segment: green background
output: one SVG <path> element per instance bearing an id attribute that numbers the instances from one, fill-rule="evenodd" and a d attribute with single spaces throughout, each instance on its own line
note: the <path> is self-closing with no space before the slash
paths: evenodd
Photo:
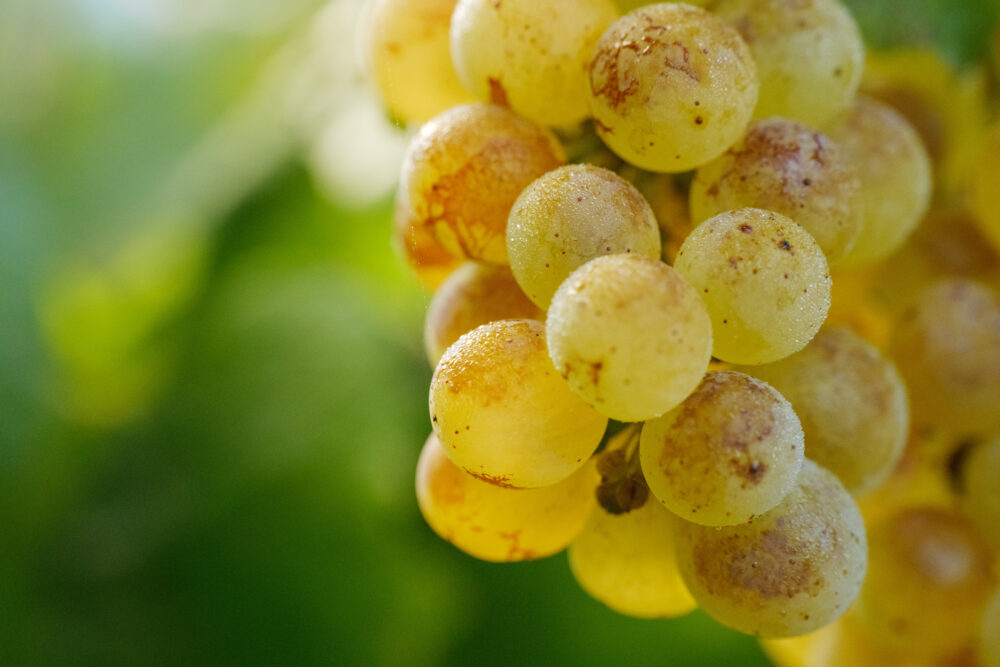
<path id="1" fill-rule="evenodd" d="M 323 122 L 365 95 L 343 47 L 325 78 L 302 76 L 299 58 L 317 2 L 313 0 L 6 0 L 0 11 L 0 665 L 319 664 L 367 665 L 566 664 L 765 664 L 755 641 L 723 629 L 699 613 L 672 621 L 642 621 L 616 616 L 577 588 L 561 555 L 536 563 L 497 566 L 471 560 L 432 534 L 419 517 L 412 490 L 416 457 L 429 428 L 425 405 L 430 373 L 419 338 L 428 297 L 398 264 L 389 243 L 391 197 L 377 192 L 363 197 L 317 173 L 314 146 Z M 934 45 L 957 65 L 984 55 L 998 11 L 994 2 L 932 0 L 849 1 L 870 43 Z M 334 0 L 326 22 L 336 34 L 351 34 L 342 0 Z M 364 166 L 367 154 L 355 146 L 345 162 Z"/>

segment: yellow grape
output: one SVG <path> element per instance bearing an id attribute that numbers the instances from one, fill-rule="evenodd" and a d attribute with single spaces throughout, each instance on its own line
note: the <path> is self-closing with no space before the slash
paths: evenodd
<path id="1" fill-rule="evenodd" d="M 456 255 L 495 264 L 507 264 L 505 232 L 510 209 L 519 194 L 531 181 L 563 163 L 566 155 L 552 132 L 499 106 L 483 104 L 470 104 L 450 109 L 424 124 L 408 149 L 403 162 L 399 197 L 418 225 L 426 226 L 445 249 Z"/>
<path id="2" fill-rule="evenodd" d="M 700 224 L 683 242 L 674 266 L 700 293 L 709 311 L 715 340 L 713 355 L 731 363 L 757 364 L 778 360 L 803 348 L 823 324 L 830 304 L 831 283 L 827 262 L 819 246 L 806 230 L 781 214 L 758 209 L 747 208 L 722 213 Z"/>
<path id="3" fill-rule="evenodd" d="M 397 195 L 394 213 L 394 224 L 392 241 L 397 253 L 404 261 L 410 270 L 424 288 L 434 291 L 464 260 L 450 253 L 435 239 L 426 226 L 419 222 L 401 196 Z"/>
<path id="4" fill-rule="evenodd" d="M 706 526 L 723 526 L 745 523 L 775 507 L 794 486 L 804 458 L 803 432 L 792 406 L 772 387 L 743 373 L 721 371 L 708 373 L 692 394 L 673 410 L 644 424 L 640 444 L 642 470 L 651 492 L 665 507 L 686 520 Z"/>
<path id="5" fill-rule="evenodd" d="M 598 256 L 631 253 L 658 260 L 661 250 L 657 222 L 649 204 L 634 186 L 613 172 L 592 165 L 569 165 L 552 171 L 531 183 L 521 194 L 512 208 L 507 227 L 507 244 L 509 260 L 515 277 L 528 296 L 542 308 L 547 308 L 556 289 L 577 267 Z"/>
<path id="6" fill-rule="evenodd" d="M 738 30 L 750 49 L 757 66 L 760 91 L 755 117 L 780 116 L 800 120 L 819 129 L 850 105 L 861 81 L 865 50 L 860 32 L 852 16 L 842 3 L 835 0 L 721 0 L 711 7 L 714 13 Z"/>
<path id="7" fill-rule="evenodd" d="M 460 82 L 452 65 L 449 43 L 449 25 L 456 0 L 376 0 L 366 26 L 364 47 L 371 76 L 384 104 L 392 115 L 405 121 L 424 121 L 453 106 L 472 101 L 473 97 Z"/>
<path id="8" fill-rule="evenodd" d="M 615 22 L 598 40 L 589 68 L 589 102 L 600 137 L 621 157 L 636 166 L 658 172 L 681 172 L 700 166 L 720 154 L 742 135 L 757 103 L 757 72 L 748 48 L 736 31 L 703 9 L 679 3 L 665 3 L 640 7 Z"/>
<path id="9" fill-rule="evenodd" d="M 608 420 L 573 393 L 553 366 L 546 348 L 544 327 L 540 322 L 529 320 L 505 320 L 483 325 L 464 335 L 448 349 L 437 365 L 431 383 L 429 406 L 434 430 L 452 461 L 468 473 L 501 486 L 530 488 L 550 485 L 564 479 L 582 466 L 601 441 Z"/>
<path id="10" fill-rule="evenodd" d="M 693 220 L 702 221 L 727 210 L 749 207 L 775 211 L 791 218 L 809 232 L 821 247 L 831 266 L 848 253 L 860 233 L 863 221 L 861 186 L 856 170 L 846 154 L 826 136 L 799 122 L 778 118 L 752 122 L 745 136 L 725 153 L 697 171 L 691 185 L 691 211 Z"/>
<path id="11" fill-rule="evenodd" d="M 451 51 L 458 76 L 479 99 L 510 107 L 516 112 L 544 125 L 568 125 L 579 121 L 588 116 L 585 68 L 595 43 L 602 33 L 619 15 L 613 0 L 502 0 L 458 0 L 451 22 Z"/>
<path id="12" fill-rule="evenodd" d="M 943 656 L 958 650 L 971 641 L 991 587 L 990 552 L 975 529 L 960 515 L 947 509 L 908 507 L 873 527 L 869 539 L 869 569 L 856 607 L 856 617 L 860 625 L 873 640 L 890 649 L 907 653 Z"/>
<path id="13" fill-rule="evenodd" d="M 741 369 L 770 384 L 790 402 L 801 421 L 805 436 L 805 455 L 838 476 L 848 490 L 857 495 L 874 487 L 886 478 L 900 460 L 907 438 L 909 423 L 909 410 L 905 385 L 894 365 L 873 346 L 847 327 L 838 326 L 821 330 L 813 340 L 800 351 L 777 362 Z"/>
<path id="14" fill-rule="evenodd" d="M 424 331 L 425 350 L 432 366 L 436 365 L 446 349 L 462 335 L 483 324 L 503 319 L 544 319 L 544 314 L 522 291 L 509 269 L 471 262 L 467 262 L 449 276 L 434 295 L 428 308 Z"/>
<path id="15" fill-rule="evenodd" d="M 976 524 L 995 553 L 1000 554 L 1000 432 L 985 441 L 973 446 L 961 468 L 961 506 L 967 516 Z"/>
<path id="16" fill-rule="evenodd" d="M 914 128 L 903 116 L 888 106 L 864 95 L 859 95 L 845 117 L 829 128 L 828 133 L 855 165 L 861 180 L 864 220 L 860 235 L 852 248 L 842 261 L 845 266 L 861 266 L 875 263 L 889 256 L 899 249 L 927 211 L 933 189 L 931 164 L 927 152 Z"/>
<path id="17" fill-rule="evenodd" d="M 914 304 L 903 312 L 893 333 L 891 352 L 908 386 L 914 415 L 920 422 L 951 429 L 960 433 L 985 433 L 1000 427 L 1000 295 L 978 282 L 961 279 L 939 280 L 923 291 Z"/>
<path id="18" fill-rule="evenodd" d="M 675 517 L 650 497 L 642 506 L 624 514 L 614 515 L 599 507 L 592 512 L 588 523 L 570 546 L 568 552 L 570 568 L 578 584 L 590 595 L 619 613 L 642 618 L 670 618 L 686 614 L 697 606 L 685 586 L 677 569 L 675 550 Z"/>
<path id="19" fill-rule="evenodd" d="M 612 255 L 593 259 L 572 273 L 555 294 L 548 312 L 547 325 L 548 344 L 552 360 L 574 392 L 603 414 L 621 421 L 639 421 L 660 415 L 681 402 L 698 384 L 706 371 L 711 353 L 711 324 L 705 308 L 694 289 L 673 269 L 659 261 L 633 255 Z"/>
<path id="20" fill-rule="evenodd" d="M 746 524 L 716 528 L 685 522 L 679 530 L 678 564 L 690 592 L 703 610 L 721 623 L 745 633 L 772 638 L 802 635 L 824 626 L 842 615 L 855 597 L 864 578 L 867 552 L 864 525 L 855 503 L 834 475 L 806 459 L 794 488 L 776 507 Z"/>
<path id="21" fill-rule="evenodd" d="M 561 551 L 581 532 L 595 506 L 594 499 L 597 477 L 593 464 L 588 464 L 565 479 L 553 485 L 535 489 L 511 489 L 499 487 L 466 474 L 447 457 L 437 437 L 432 433 L 424 445 L 417 467 L 416 490 L 419 507 L 426 521 L 437 534 L 467 554 L 488 561 L 518 561 L 542 558 Z"/>

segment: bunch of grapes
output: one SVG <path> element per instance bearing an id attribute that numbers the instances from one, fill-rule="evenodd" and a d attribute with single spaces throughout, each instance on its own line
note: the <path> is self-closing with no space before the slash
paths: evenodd
<path id="1" fill-rule="evenodd" d="M 692 4 L 583 0 L 376 0 L 365 29 L 369 66 L 388 112 L 402 124 L 420 124 L 403 161 L 394 232 L 403 258 L 433 295 L 425 326 L 425 348 L 434 370 L 429 399 L 431 430 L 417 465 L 416 490 L 421 512 L 435 532 L 471 556 L 496 562 L 542 558 L 567 549 L 571 571 L 583 589 L 613 610 L 639 617 L 674 617 L 699 607 L 724 625 L 761 637 L 776 662 L 793 665 L 1000 663 L 1000 296 L 1000 130 L 954 120 L 954 97 L 985 107 L 985 93 L 930 56 L 946 94 L 911 72 L 924 54 L 868 55 L 852 16 L 838 0 L 719 0 Z M 956 149 L 982 134 L 982 158 Z"/>

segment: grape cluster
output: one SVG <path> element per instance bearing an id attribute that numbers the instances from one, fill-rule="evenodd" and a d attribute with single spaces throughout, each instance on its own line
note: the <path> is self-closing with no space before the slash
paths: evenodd
<path id="1" fill-rule="evenodd" d="M 434 532 L 472 556 L 496 562 L 541 558 L 568 548 L 570 569 L 584 591 L 616 611 L 639 617 L 673 617 L 699 607 L 725 625 L 760 637 L 776 663 L 791 665 L 915 664 L 1000 664 L 1000 270 L 1000 128 L 952 121 L 954 97 L 986 103 L 932 54 L 867 54 L 854 19 L 838 0 L 719 0 L 689 4 L 567 0 L 377 0 L 364 30 L 372 79 L 389 112 L 402 123 L 422 123 L 405 156 L 397 199 L 395 237 L 403 258 L 433 295 L 426 320 L 425 347 L 434 370 L 429 397 L 431 432 L 419 460 L 416 485 L 420 509 Z M 912 76 L 912 67 L 929 59 L 940 78 Z M 958 150 L 978 131 L 982 158 Z"/>

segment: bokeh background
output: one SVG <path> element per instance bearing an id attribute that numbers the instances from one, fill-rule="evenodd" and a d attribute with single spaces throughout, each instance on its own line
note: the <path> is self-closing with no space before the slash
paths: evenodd
<path id="1" fill-rule="evenodd" d="M 419 338 L 428 298 L 390 250 L 391 194 L 408 134 L 383 117 L 360 68 L 354 36 L 364 0 L 4 0 L 0 5 L 0 665 L 433 665 L 766 664 L 754 641 L 722 629 L 699 613 L 671 621 L 637 621 L 607 611 L 575 586 L 562 555 L 532 564 L 492 565 L 473 561 L 433 535 L 420 518 L 411 487 L 417 455 L 427 433 L 426 395 L 430 374 Z M 986 55 L 1000 11 L 995 0 L 851 0 L 869 44 L 933 46 L 960 67 Z"/>

